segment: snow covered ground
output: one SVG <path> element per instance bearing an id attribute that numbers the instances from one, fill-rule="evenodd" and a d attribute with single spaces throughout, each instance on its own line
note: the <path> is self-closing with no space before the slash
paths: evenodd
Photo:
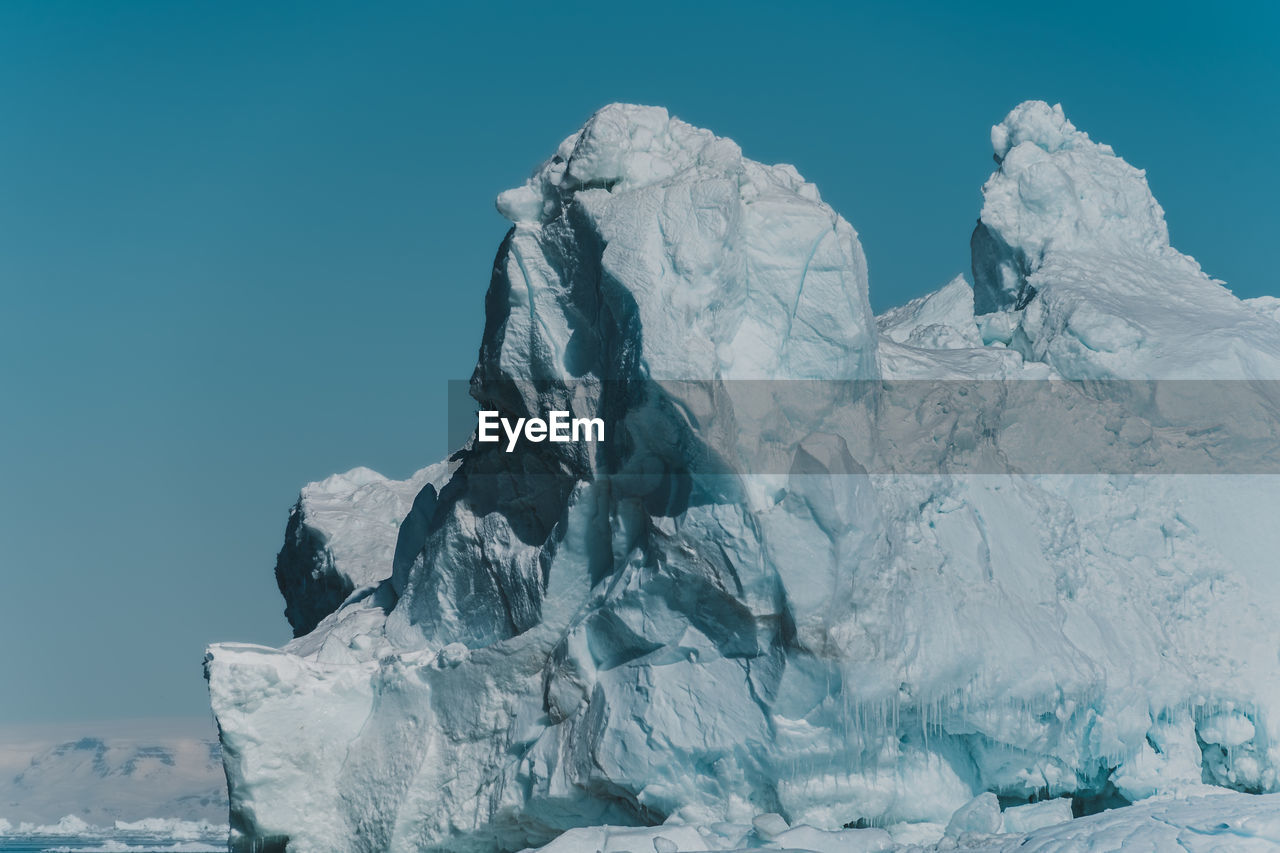
<path id="1" fill-rule="evenodd" d="M 221 643 L 205 661 L 230 784 L 232 843 L 237 850 L 656 851 L 735 849 L 1273 849 L 1280 765 L 1280 524 L 1280 477 L 1238 474 L 1253 452 L 1266 462 L 1280 419 L 1280 329 L 1273 300 L 1240 301 L 1174 247 L 1143 173 L 1073 126 L 1058 107 L 1027 101 L 991 130 L 996 164 L 972 238 L 973 275 L 877 318 L 870 311 L 865 257 L 853 230 L 791 166 L 754 163 L 732 142 L 646 107 L 604 108 L 497 206 L 514 223 L 495 264 L 472 392 L 484 408 L 520 415 L 558 410 L 606 419 L 611 440 L 600 445 L 474 445 L 405 486 L 359 469 L 304 490 L 278 571 L 299 637 L 283 649 Z M 1079 379 L 1056 410 L 1008 392 L 972 394 L 976 382 L 1049 382 Z M 934 395 L 886 397 L 865 387 L 918 379 L 950 381 Z M 905 473 L 879 464 L 909 444 L 929 469 Z M 1087 811 L 1132 799 L 1139 804 L 1068 822 L 1067 797 Z M 1169 459 L 1204 463 L 1194 476 Z"/>

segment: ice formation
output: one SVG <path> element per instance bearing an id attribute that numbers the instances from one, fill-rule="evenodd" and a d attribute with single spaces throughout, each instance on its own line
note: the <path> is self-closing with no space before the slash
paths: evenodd
<path id="1" fill-rule="evenodd" d="M 53 824 L 40 824 L 24 821 L 15 824 L 0 818 L 0 849 L 41 850 L 53 853 L 76 851 L 91 853 L 98 851 L 171 851 L 175 853 L 214 853 L 225 848 L 226 826 L 202 821 L 191 821 L 169 818 L 147 818 L 136 821 L 117 821 L 110 827 L 95 825 L 68 813 Z M 47 846 L 56 840 L 63 843 L 57 846 Z"/>
<path id="2" fill-rule="evenodd" d="M 297 637 L 310 633 L 323 618 L 333 612 L 357 589 L 376 585 L 390 576 L 400 524 L 416 509 L 415 520 L 430 511 L 428 507 L 453 468 L 445 461 L 422 469 L 405 481 L 392 481 L 367 468 L 357 468 L 305 486 L 290 514 L 284 545 L 277 558 L 275 579 L 286 602 L 286 615 Z"/>
<path id="3" fill-rule="evenodd" d="M 1020 105 L 992 130 L 992 143 L 999 168 L 986 183 L 980 220 L 971 240 L 976 309 L 995 316 L 983 326 L 985 339 L 1011 345 L 1030 360 L 1048 363 L 1065 375 L 1084 377 L 1274 379 L 1280 377 L 1280 344 L 1272 318 L 1235 298 L 1221 283 L 1206 277 L 1195 260 L 1172 249 L 1162 209 L 1149 191 L 1144 174 L 1073 126 L 1060 107 L 1033 101 Z"/>
<path id="4" fill-rule="evenodd" d="M 594 827 L 570 830 L 536 853 L 709 853 L 713 851 L 783 850 L 819 853 L 855 853 L 965 851 L 972 853 L 1116 853 L 1120 851 L 1184 851 L 1188 853 L 1221 853 L 1225 851 L 1275 852 L 1280 846 L 1280 795 L 1253 796 L 1226 792 L 1177 800 L 1155 799 L 1129 807 L 1074 820 L 1061 814 L 1064 800 L 1049 800 L 1004 811 L 1004 825 L 990 821 L 977 828 L 966 828 L 935 842 L 918 843 L 907 825 L 864 829 L 822 830 L 807 826 L 790 827 L 774 834 L 749 825 L 720 822 L 713 825 L 668 825 L 642 828 Z M 1019 810 L 1039 814 L 1026 825 L 1009 827 Z"/>
<path id="5" fill-rule="evenodd" d="M 496 259 L 473 390 L 482 406 L 521 416 L 556 409 L 606 419 L 615 441 L 594 445 L 469 445 L 445 467 L 419 474 L 420 495 L 357 471 L 303 494 L 281 560 L 291 622 L 304 633 L 282 650 L 234 644 L 212 646 L 205 664 L 229 782 L 233 847 L 244 850 L 515 850 L 591 825 L 664 826 L 632 832 L 656 850 L 729 849 L 751 839 L 816 849 L 831 832 L 846 849 L 886 849 L 920 831 L 959 840 L 1016 828 L 1038 838 L 1063 805 L 1005 806 L 1070 795 L 1080 809 L 1146 797 L 1280 789 L 1280 634 L 1269 615 L 1279 601 L 1276 477 L 945 473 L 985 440 L 997 451 L 1074 446 L 1072 426 L 981 408 L 987 435 L 964 435 L 956 419 L 930 474 L 866 473 L 891 425 L 938 411 L 893 412 L 832 389 L 898 379 L 1280 379 L 1280 331 L 1271 302 L 1242 302 L 1170 246 L 1162 212 L 1140 172 L 1072 126 L 1059 108 L 1028 101 L 992 130 L 997 163 L 973 238 L 973 289 L 962 279 L 877 319 L 868 306 L 866 265 L 855 231 L 791 168 L 748 161 L 735 144 L 648 107 L 604 107 L 523 185 L 497 198 L 513 225 Z M 1170 418 L 1191 404 L 1156 388 L 1135 420 L 1108 431 L 1103 455 L 1171 447 Z M 1259 382 L 1256 425 L 1266 435 L 1275 402 Z M 716 849 L 696 827 L 748 827 Z M 849 442 L 825 430 L 837 415 L 864 427 Z M 570 844 L 602 828 L 576 830 L 546 849 L 604 849 Z M 764 401 L 736 380 L 773 383 Z"/>

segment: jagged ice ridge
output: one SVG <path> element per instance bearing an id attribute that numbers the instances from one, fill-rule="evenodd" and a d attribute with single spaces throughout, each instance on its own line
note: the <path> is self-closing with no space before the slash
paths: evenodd
<path id="1" fill-rule="evenodd" d="M 1240 301 L 1175 248 L 1143 174 L 1074 127 L 1057 107 L 1034 101 L 1017 106 L 991 133 L 997 161 L 972 240 L 974 274 L 877 318 L 868 305 L 866 263 L 855 232 L 792 167 L 751 162 L 734 143 L 644 106 L 606 106 L 497 207 L 514 224 L 496 258 L 473 389 L 481 406 L 523 415 L 557 409 L 606 418 L 615 440 L 602 445 L 525 445 L 515 454 L 477 443 L 401 485 L 359 470 L 303 491 L 276 571 L 298 638 L 281 650 L 236 644 L 212 646 L 205 664 L 229 782 L 233 847 L 245 850 L 518 850 L 588 825 L 748 826 L 761 815 L 874 843 L 848 826 L 930 825 L 957 833 L 1032 829 L 977 795 L 992 791 L 1013 802 L 1072 795 L 1078 802 L 1280 789 L 1280 631 L 1271 619 L 1280 585 L 1272 566 L 1280 535 L 1269 517 L 1280 493 L 1276 478 L 943 474 L 965 447 L 943 448 L 936 475 L 860 474 L 862 452 L 823 429 L 839 415 L 877 433 L 877 410 L 863 400 L 742 396 L 732 380 L 1069 379 L 1280 379 L 1280 333 L 1275 300 Z M 1140 447 L 1160 433 L 1173 401 L 1156 395 L 1145 426 L 1116 432 L 1116 447 Z M 1008 428 L 990 442 L 1054 444 L 1055 432 Z M 720 469 L 702 476 L 684 467 L 714 446 Z M 770 474 L 752 464 L 763 456 L 795 461 Z M 715 381 L 715 393 L 671 380 Z"/>

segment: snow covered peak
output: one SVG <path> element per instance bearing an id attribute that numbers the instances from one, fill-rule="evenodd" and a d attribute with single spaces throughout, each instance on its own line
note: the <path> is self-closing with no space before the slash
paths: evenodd
<path id="1" fill-rule="evenodd" d="M 992 127 L 991 140 L 997 160 L 1003 160 L 1013 148 L 1024 143 L 1030 143 L 1049 153 L 1079 148 L 1096 149 L 1107 154 L 1114 154 L 1110 146 L 1093 143 L 1087 133 L 1078 130 L 1066 116 L 1060 104 L 1050 105 L 1043 101 L 1029 100 L 1018 105 L 998 124 Z"/>
<path id="2" fill-rule="evenodd" d="M 888 311 L 876 320 L 882 338 L 920 348 L 945 349 L 981 347 L 982 343 L 974 313 L 974 298 L 972 289 L 961 275 L 938 290 Z"/>
<path id="3" fill-rule="evenodd" d="M 737 144 L 674 118 L 661 108 L 616 104 L 601 109 L 520 187 L 501 193 L 496 205 L 515 225 L 499 258 L 477 376 L 484 381 L 579 379 L 589 374 L 604 379 L 843 378 L 875 376 L 876 335 L 868 300 L 865 260 L 854 229 L 819 198 L 817 190 L 788 165 L 766 166 L 743 157 Z"/>
<path id="4" fill-rule="evenodd" d="M 579 131 L 564 139 L 553 156 L 543 163 L 523 186 L 502 192 L 497 199 L 498 210 L 513 222 L 545 221 L 555 216 L 565 195 L 577 190 L 595 188 L 629 190 L 670 181 L 679 176 L 679 181 L 714 178 L 737 178 L 756 165 L 744 160 L 738 144 L 670 116 L 664 108 L 615 103 L 600 109 Z M 793 167 L 782 165 L 763 170 L 792 190 L 801 193 L 811 200 L 818 201 L 816 187 L 803 181 Z"/>
<path id="5" fill-rule="evenodd" d="M 1013 110 L 991 133 L 998 168 L 983 186 L 984 202 L 971 242 L 976 313 L 1004 312 L 1009 316 L 982 325 L 1000 332 L 986 340 L 1016 348 L 1028 361 L 1044 363 L 1066 378 L 1280 378 L 1280 343 L 1273 324 L 1203 272 L 1196 261 L 1171 247 L 1163 210 L 1151 193 L 1144 173 L 1118 156 L 1110 146 L 1094 142 L 1067 119 L 1060 106 L 1029 100 Z"/>
<path id="6" fill-rule="evenodd" d="M 728 174 L 741 168 L 741 151 L 734 142 L 670 117 L 665 109 L 624 104 L 611 104 L 597 112 L 582 129 L 567 166 L 567 175 L 574 186 L 620 183 L 625 189 L 660 182 L 688 168 L 699 167 L 711 173 Z"/>
<path id="7" fill-rule="evenodd" d="M 1033 294 L 1026 280 L 1038 270 L 1049 252 L 1115 250 L 1156 253 L 1170 246 L 1163 211 L 1150 192 L 1144 172 L 1129 165 L 1107 145 L 1095 143 L 1068 120 L 1059 104 L 1051 107 L 1042 101 L 1027 101 L 1015 108 L 990 133 L 998 168 L 983 188 L 984 203 L 973 239 L 975 287 L 979 314 L 1027 303 Z"/>
<path id="8" fill-rule="evenodd" d="M 669 116 L 665 108 L 616 103 L 602 108 L 577 132 L 564 140 L 552 157 L 543 163 L 523 186 L 501 193 L 497 200 L 498 211 L 514 222 L 541 220 L 555 215 L 562 194 L 583 188 L 632 189 L 663 181 L 694 166 L 709 174 L 727 175 L 742 169 L 741 151 L 735 143 Z"/>
<path id="9" fill-rule="evenodd" d="M 113 822 L 155 815 L 188 820 L 225 821 L 227 805 L 220 752 L 213 728 L 207 720 L 178 718 L 99 723 L 89 726 L 62 723 L 0 724 L 0 809 L 15 824 L 26 824 L 31 834 L 49 834 L 37 825 L 48 824 L 69 813 L 88 823 L 110 826 Z M 6 822 L 0 818 L 0 849 L 8 850 L 4 839 Z M 63 828 L 75 832 L 74 825 Z"/>

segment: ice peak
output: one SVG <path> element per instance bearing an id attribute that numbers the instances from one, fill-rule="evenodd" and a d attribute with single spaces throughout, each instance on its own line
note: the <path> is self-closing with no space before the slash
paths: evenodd
<path id="1" fill-rule="evenodd" d="M 737 175 L 745 169 L 742 154 L 736 143 L 673 117 L 663 108 L 613 102 L 597 111 L 581 129 L 563 141 L 553 156 L 542 164 L 523 186 L 502 192 L 496 201 L 499 211 L 513 222 L 545 220 L 556 213 L 565 194 L 586 189 L 633 189 L 661 183 L 685 172 L 691 179 Z"/>
<path id="2" fill-rule="evenodd" d="M 631 188 L 660 182 L 686 169 L 702 166 L 725 174 L 741 169 L 741 150 L 732 141 L 673 118 L 663 108 L 614 103 L 596 112 L 581 131 L 568 163 L 567 174 L 572 186 L 610 185 L 620 182 Z"/>
<path id="3" fill-rule="evenodd" d="M 1028 100 L 1018 105 L 998 124 L 992 127 L 991 140 L 997 161 L 1003 161 L 1011 149 L 1023 143 L 1030 143 L 1050 153 L 1077 148 L 1094 147 L 1108 154 L 1114 153 L 1110 147 L 1092 142 L 1087 133 L 1078 130 L 1066 116 L 1060 104 L 1050 105 L 1044 101 Z"/>
<path id="4" fill-rule="evenodd" d="M 871 375 L 875 369 L 873 318 L 867 301 L 865 263 L 855 232 L 790 165 L 765 165 L 744 157 L 737 143 L 668 115 L 666 109 L 614 103 L 598 111 L 537 168 L 524 185 L 500 194 L 496 206 L 515 226 L 503 258 L 502 288 L 514 284 L 514 302 L 494 315 L 492 344 L 486 343 L 478 370 L 487 377 L 505 371 L 509 378 L 598 375 L 616 379 L 636 369 L 653 378 L 827 378 Z M 582 345 L 588 335 L 571 333 L 588 317 L 595 318 L 592 347 Z"/>
<path id="5" fill-rule="evenodd" d="M 671 116 L 663 107 L 631 104 L 610 104 L 592 114 L 587 123 L 560 144 L 555 154 L 532 173 L 524 185 L 498 195 L 498 212 L 513 222 L 544 222 L 558 213 L 565 198 L 581 190 L 634 190 L 678 179 L 687 183 L 701 179 L 738 177 L 747 167 L 737 143 Z M 773 167 L 790 173 L 796 186 L 809 186 L 790 167 Z"/>
<path id="6" fill-rule="evenodd" d="M 1110 146 L 1094 142 L 1067 119 L 1060 105 L 1051 106 L 1041 101 L 1026 101 L 1014 109 L 990 133 L 999 168 L 983 186 L 984 204 L 972 240 L 975 295 L 978 313 L 1025 306 L 1037 291 L 1029 281 L 1055 252 L 1155 256 L 1168 251 L 1169 239 L 1163 210 L 1151 193 L 1144 173 L 1116 155 Z"/>
<path id="7" fill-rule="evenodd" d="M 1019 105 L 991 130 L 998 167 L 983 187 L 984 203 L 971 242 L 976 313 L 1006 312 L 998 324 L 1009 332 L 995 337 L 1015 347 L 1027 361 L 1042 362 L 1067 377 L 1125 377 L 1196 378 L 1280 375 L 1280 349 L 1273 327 L 1201 270 L 1196 261 L 1171 247 L 1163 210 L 1150 191 L 1145 172 L 1130 165 L 1108 146 L 1093 141 L 1068 120 L 1060 106 L 1032 100 Z"/>

